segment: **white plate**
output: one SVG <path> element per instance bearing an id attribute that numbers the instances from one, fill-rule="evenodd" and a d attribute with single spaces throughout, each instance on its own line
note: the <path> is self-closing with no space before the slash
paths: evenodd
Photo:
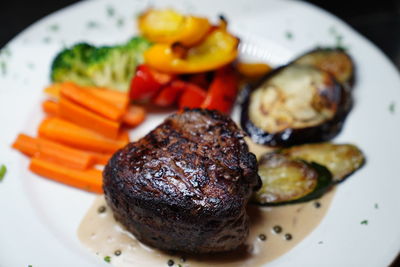
<path id="1" fill-rule="evenodd" d="M 1 137 L 0 162 L 7 165 L 8 171 L 0 187 L 0 265 L 5 267 L 22 266 L 108 266 L 88 252 L 79 242 L 76 235 L 77 227 L 95 196 L 35 176 L 27 170 L 28 160 L 17 152 L 10 149 L 10 145 L 18 133 L 22 131 L 33 134 L 42 116 L 39 105 L 43 97 L 42 89 L 49 83 L 49 69 L 52 58 L 63 46 L 86 40 L 98 44 L 108 44 L 124 41 L 134 34 L 136 28 L 135 15 L 148 6 L 172 6 L 184 11 L 207 15 L 214 19 L 222 12 L 230 20 L 230 28 L 252 47 L 247 52 L 277 65 L 285 63 L 292 57 L 318 45 L 334 45 L 339 35 L 343 37 L 343 43 L 347 46 L 357 65 L 357 81 L 355 89 L 355 106 L 348 118 L 343 131 L 334 141 L 341 142 L 352 142 L 361 147 L 367 156 L 367 165 L 339 187 L 328 214 L 317 229 L 289 253 L 269 264 L 268 266 L 387 266 L 399 252 L 400 246 L 400 187 L 398 155 L 400 148 L 400 81 L 398 73 L 388 59 L 373 45 L 338 19 L 322 10 L 302 2 L 272 0 L 236 1 L 209 0 L 195 1 L 156 1 L 110 0 L 106 1 L 85 1 L 64 9 L 39 21 L 19 35 L 8 44 L 12 56 L 0 55 L 7 60 L 7 75 L 0 77 L 0 129 Z M 137 130 L 132 132 L 132 137 L 143 135 L 161 120 L 154 116 Z M 108 16 L 107 10 L 111 5 L 115 10 L 114 16 Z M 368 225 L 360 224 L 364 220 L 368 220 Z M 389 108 L 397 105 L 397 109 Z"/>

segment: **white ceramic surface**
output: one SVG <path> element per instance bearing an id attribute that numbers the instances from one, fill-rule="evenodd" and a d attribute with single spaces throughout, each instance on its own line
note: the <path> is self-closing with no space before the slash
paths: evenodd
<path id="1" fill-rule="evenodd" d="M 315 231 L 289 253 L 269 264 L 270 267 L 287 266 L 387 266 L 400 250 L 400 166 L 397 153 L 400 149 L 400 81 L 398 72 L 385 56 L 372 44 L 338 19 L 322 10 L 303 2 L 275 0 L 224 1 L 220 0 L 170 0 L 166 1 L 126 0 L 105 0 L 101 1 L 84 1 L 57 12 L 39 21 L 21 33 L 7 45 L 11 55 L 3 50 L 0 60 L 6 62 L 6 74 L 0 73 L 0 164 L 5 164 L 9 170 L 0 185 L 0 267 L 29 266 L 39 267 L 64 266 L 108 266 L 93 255 L 80 244 L 76 235 L 78 224 L 94 199 L 93 195 L 37 177 L 27 170 L 28 159 L 17 152 L 10 149 L 10 145 L 19 132 L 35 134 L 36 128 L 43 115 L 40 109 L 40 102 L 44 97 L 42 90 L 49 82 L 49 70 L 52 58 L 62 47 L 80 41 L 86 41 L 98 44 L 110 44 L 126 40 L 136 32 L 135 16 L 148 6 L 170 6 L 185 11 L 209 16 L 214 19 L 222 12 L 229 20 L 231 30 L 241 37 L 244 44 L 245 57 L 262 59 L 275 65 L 283 64 L 295 56 L 318 45 L 335 45 L 340 37 L 353 57 L 357 67 L 357 81 L 354 89 L 355 105 L 346 122 L 344 130 L 334 141 L 356 143 L 367 155 L 367 164 L 348 180 L 339 186 L 332 205 L 326 217 Z M 154 115 L 130 135 L 134 138 L 143 135 L 161 121 L 162 116 Z M 115 11 L 114 16 L 109 16 L 107 10 L 111 6 Z M 369 220 L 367 225 L 361 224 L 362 220 Z"/>

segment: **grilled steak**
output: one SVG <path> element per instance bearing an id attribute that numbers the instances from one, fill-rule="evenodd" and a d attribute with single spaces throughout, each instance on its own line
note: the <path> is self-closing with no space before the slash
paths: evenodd
<path id="1" fill-rule="evenodd" d="M 120 222 L 142 242 L 151 246 L 165 250 L 192 253 L 212 253 L 233 250 L 244 242 L 248 234 L 248 218 L 245 208 L 252 192 L 260 187 L 261 182 L 257 172 L 256 157 L 249 152 L 241 131 L 231 119 L 215 111 L 195 109 L 172 115 L 160 125 L 139 141 L 131 143 L 114 155 L 104 170 L 104 190 L 107 203 L 112 208 L 115 218 Z"/>

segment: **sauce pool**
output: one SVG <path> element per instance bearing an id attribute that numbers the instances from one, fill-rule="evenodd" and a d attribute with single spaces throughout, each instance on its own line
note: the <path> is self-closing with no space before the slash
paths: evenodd
<path id="1" fill-rule="evenodd" d="M 78 230 L 78 236 L 81 242 L 102 259 L 108 259 L 112 265 L 121 267 L 136 266 L 166 266 L 173 262 L 174 266 L 200 267 L 213 266 L 227 267 L 244 266 L 260 266 L 269 262 L 288 252 L 316 228 L 327 212 L 334 194 L 334 189 L 316 201 L 277 207 L 261 207 L 253 205 L 248 206 L 247 211 L 250 218 L 250 232 L 245 245 L 236 251 L 219 255 L 207 256 L 196 256 L 172 254 L 149 247 L 141 243 L 121 225 L 115 221 L 111 209 L 107 207 L 104 196 L 97 197 L 95 201 L 83 219 Z M 256 145 L 247 140 L 251 151 L 258 157 L 271 149 Z"/>

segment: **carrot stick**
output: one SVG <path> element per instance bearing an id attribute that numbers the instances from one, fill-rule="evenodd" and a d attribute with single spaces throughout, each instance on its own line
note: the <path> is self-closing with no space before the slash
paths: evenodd
<path id="1" fill-rule="evenodd" d="M 61 118 L 65 119 L 74 123 L 82 127 L 90 129 L 104 136 L 109 138 L 116 139 L 119 132 L 120 123 L 102 117 L 70 101 L 63 96 L 61 96 L 59 103 L 59 114 Z"/>
<path id="2" fill-rule="evenodd" d="M 59 107 L 58 103 L 55 102 L 50 100 L 47 100 L 42 103 L 42 107 L 43 111 L 49 115 L 53 116 L 57 116 L 59 112 Z"/>
<path id="3" fill-rule="evenodd" d="M 60 96 L 60 92 L 62 85 L 61 83 L 54 83 L 44 89 L 44 92 L 54 100 L 58 100 Z"/>
<path id="4" fill-rule="evenodd" d="M 59 118 L 54 117 L 43 120 L 39 127 L 39 136 L 47 138 L 80 149 L 108 153 L 113 153 L 120 148 L 127 144 L 127 142 L 107 138 L 92 131 L 84 128 L 72 123 Z"/>
<path id="5" fill-rule="evenodd" d="M 96 193 L 103 193 L 102 186 L 102 172 L 96 169 L 80 170 L 71 169 L 59 164 L 45 160 L 39 157 L 32 157 L 29 168 L 32 172 L 55 181 L 71 186 L 88 191 Z"/>
<path id="6" fill-rule="evenodd" d="M 93 152 L 89 152 L 92 158 L 93 158 L 94 164 L 106 165 L 113 155 L 114 154 L 104 153 Z"/>
<path id="7" fill-rule="evenodd" d="M 103 100 L 103 101 L 108 102 L 118 108 L 122 110 L 126 110 L 128 106 L 129 102 L 129 97 L 127 93 L 125 93 L 100 87 L 86 86 L 79 86 L 83 89 L 87 90 L 91 94 L 96 97 Z M 64 83 L 56 83 L 52 84 L 46 88 L 45 88 L 44 92 L 54 100 L 58 100 L 60 97 L 60 91 L 63 86 L 68 86 L 69 82 Z"/>
<path id="8" fill-rule="evenodd" d="M 106 165 L 111 157 L 113 156 L 113 154 L 107 153 L 91 152 L 87 152 L 90 153 L 93 159 L 95 164 Z M 119 135 L 118 134 L 117 140 L 127 144 L 128 143 L 130 142 L 130 138 L 129 133 L 128 131 L 122 130 Z"/>
<path id="9" fill-rule="evenodd" d="M 121 130 L 117 138 L 117 140 L 122 142 L 126 143 L 126 144 L 130 142 L 130 139 L 129 132 L 125 130 Z"/>
<path id="10" fill-rule="evenodd" d="M 78 169 L 83 170 L 88 168 L 95 163 L 94 157 L 91 154 L 48 140 L 41 138 L 35 138 L 28 136 L 24 134 L 19 134 L 12 147 L 24 153 L 29 156 L 38 156 L 49 161 L 59 164 L 66 167 Z"/>
<path id="11" fill-rule="evenodd" d="M 128 106 L 129 102 L 129 98 L 127 93 L 120 92 L 103 88 L 95 87 L 85 87 L 83 88 L 88 89 L 88 92 L 94 96 L 113 105 L 122 110 L 126 110 Z"/>
<path id="12" fill-rule="evenodd" d="M 146 114 L 145 109 L 139 106 L 134 105 L 130 105 L 126 113 L 124 114 L 122 119 L 123 123 L 124 124 L 130 127 L 133 127 L 138 125 L 143 122 L 146 116 Z"/>
<path id="13" fill-rule="evenodd" d="M 72 83 L 63 83 L 61 87 L 61 95 L 78 104 L 92 111 L 109 119 L 114 120 L 119 120 L 122 116 L 124 114 L 125 110 L 117 107 L 109 102 L 102 99 L 92 94 L 87 90 L 76 85 Z"/>

